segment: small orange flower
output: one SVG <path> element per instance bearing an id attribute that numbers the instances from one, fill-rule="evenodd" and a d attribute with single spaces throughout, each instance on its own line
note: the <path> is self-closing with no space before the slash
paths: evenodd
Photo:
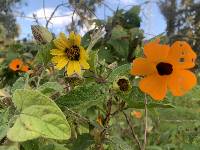
<path id="1" fill-rule="evenodd" d="M 139 111 L 135 111 L 131 112 L 131 115 L 136 118 L 139 119 L 142 117 L 142 113 Z"/>
<path id="2" fill-rule="evenodd" d="M 23 65 L 20 70 L 24 72 L 28 72 L 29 70 L 29 66 L 27 65 Z"/>
<path id="3" fill-rule="evenodd" d="M 168 45 L 163 45 L 159 44 L 159 40 L 148 43 L 144 46 L 144 52 L 145 58 L 138 58 L 133 61 L 131 72 L 132 75 L 136 75 L 145 76 L 141 80 L 139 84 L 139 88 L 144 92 L 148 94 L 156 100 L 162 100 L 165 96 L 168 88 L 174 96 L 182 96 L 188 91 L 196 85 L 197 81 L 196 76 L 192 72 L 186 69 L 191 68 L 195 66 L 195 60 L 197 56 L 188 43 L 183 41 L 177 41 L 173 43 L 171 47 Z"/>
<path id="4" fill-rule="evenodd" d="M 11 61 L 9 65 L 9 68 L 14 71 L 16 71 L 20 70 L 21 67 L 23 63 L 20 59 L 15 59 Z"/>
<path id="5" fill-rule="evenodd" d="M 9 65 L 9 68 L 14 71 L 18 71 L 27 72 L 29 71 L 29 67 L 28 66 L 23 64 L 22 60 L 18 59 L 15 59 L 11 61 Z"/>

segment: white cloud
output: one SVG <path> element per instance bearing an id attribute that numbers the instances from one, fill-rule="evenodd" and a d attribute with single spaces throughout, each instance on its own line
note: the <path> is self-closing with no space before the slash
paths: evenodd
<path id="1" fill-rule="evenodd" d="M 54 16 L 51 20 L 50 22 L 52 22 L 50 23 L 54 25 L 52 26 L 61 26 L 69 24 L 71 21 L 72 13 L 71 11 L 65 12 L 65 13 L 64 15 L 63 11 L 57 10 L 54 15 Z M 45 13 L 44 15 L 44 11 L 42 7 L 41 9 L 39 9 L 35 11 L 28 14 L 28 16 L 32 17 L 34 13 L 38 18 L 39 21 L 43 26 L 46 22 L 45 15 L 47 19 L 49 19 L 51 15 L 54 10 L 54 8 L 45 8 Z M 76 18 L 77 17 L 75 13 L 74 18 Z"/>
<path id="2" fill-rule="evenodd" d="M 71 11 L 65 11 L 65 12 L 62 10 L 57 10 L 54 15 L 54 16 L 51 20 L 49 24 L 50 29 L 57 34 L 57 33 L 61 32 L 65 32 L 66 31 L 65 29 L 66 25 L 68 25 L 72 22 L 72 18 L 73 12 Z M 45 14 L 44 16 L 44 12 L 43 8 L 42 8 L 28 14 L 29 17 L 33 17 L 33 13 L 34 14 L 37 16 L 38 20 L 41 25 L 45 26 L 46 22 L 45 15 L 47 19 L 49 19 L 51 15 L 54 10 L 54 8 L 45 8 Z M 89 30 L 95 27 L 93 25 L 88 28 L 85 26 L 79 31 L 82 35 L 88 31 Z M 80 17 L 76 14 L 74 14 L 74 20 L 76 20 Z"/>
<path id="3" fill-rule="evenodd" d="M 138 4 L 138 1 L 136 0 L 120 0 L 120 2 L 126 5 L 130 5 L 131 3 L 131 5 L 134 4 Z"/>

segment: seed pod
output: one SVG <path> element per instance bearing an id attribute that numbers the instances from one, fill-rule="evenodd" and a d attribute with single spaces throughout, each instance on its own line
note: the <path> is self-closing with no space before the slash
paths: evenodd
<path id="1" fill-rule="evenodd" d="M 48 31 L 48 29 L 42 26 L 36 25 L 32 25 L 31 27 L 32 33 L 36 41 L 41 44 L 45 44 L 51 42 L 53 38 L 52 33 Z"/>
<path id="2" fill-rule="evenodd" d="M 113 83 L 113 88 L 118 91 L 125 92 L 129 92 L 131 88 L 130 82 L 128 78 L 124 76 L 121 76 L 117 78 Z"/>

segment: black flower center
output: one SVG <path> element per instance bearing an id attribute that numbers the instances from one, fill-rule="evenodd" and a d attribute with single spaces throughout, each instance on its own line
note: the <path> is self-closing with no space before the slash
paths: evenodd
<path id="1" fill-rule="evenodd" d="M 119 79 L 117 83 L 121 91 L 128 91 L 129 85 L 128 81 L 125 79 Z"/>
<path id="2" fill-rule="evenodd" d="M 80 48 L 78 46 L 74 45 L 70 48 L 66 48 L 65 51 L 65 52 L 69 60 L 70 59 L 72 61 L 78 61 L 80 58 Z"/>
<path id="3" fill-rule="evenodd" d="M 17 70 L 20 66 L 21 65 L 16 65 Z"/>
<path id="4" fill-rule="evenodd" d="M 161 62 L 157 64 L 156 67 L 159 74 L 159 75 L 163 76 L 161 75 L 170 75 L 171 74 L 173 70 L 173 66 L 172 65 L 168 63 Z"/>

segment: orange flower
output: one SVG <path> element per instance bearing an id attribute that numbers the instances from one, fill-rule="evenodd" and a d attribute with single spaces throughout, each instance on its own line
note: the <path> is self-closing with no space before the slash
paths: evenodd
<path id="1" fill-rule="evenodd" d="M 136 118 L 139 119 L 142 117 L 142 113 L 139 111 L 135 111 L 131 112 L 131 115 Z"/>
<path id="2" fill-rule="evenodd" d="M 20 70 L 21 67 L 23 63 L 20 59 L 15 59 L 11 61 L 9 65 L 9 68 L 14 71 L 16 71 Z"/>
<path id="3" fill-rule="evenodd" d="M 11 61 L 9 65 L 9 68 L 14 71 L 18 71 L 27 72 L 29 71 L 29 67 L 28 66 L 23 64 L 23 62 L 19 59 L 15 59 Z"/>
<path id="4" fill-rule="evenodd" d="M 23 65 L 20 70 L 24 72 L 28 72 L 29 70 L 29 66 L 25 65 Z"/>
<path id="5" fill-rule="evenodd" d="M 144 50 L 145 58 L 138 58 L 133 61 L 131 73 L 133 75 L 140 75 L 145 77 L 139 82 L 139 88 L 144 92 L 148 94 L 156 100 L 162 100 L 165 96 L 168 88 L 174 96 L 182 96 L 188 91 L 196 85 L 197 81 L 196 76 L 192 72 L 186 69 L 191 68 L 195 66 L 195 60 L 197 56 L 188 43 L 181 41 L 177 41 L 173 43 L 171 47 L 168 45 L 163 45 L 159 44 L 159 40 L 148 43 L 144 46 Z"/>

